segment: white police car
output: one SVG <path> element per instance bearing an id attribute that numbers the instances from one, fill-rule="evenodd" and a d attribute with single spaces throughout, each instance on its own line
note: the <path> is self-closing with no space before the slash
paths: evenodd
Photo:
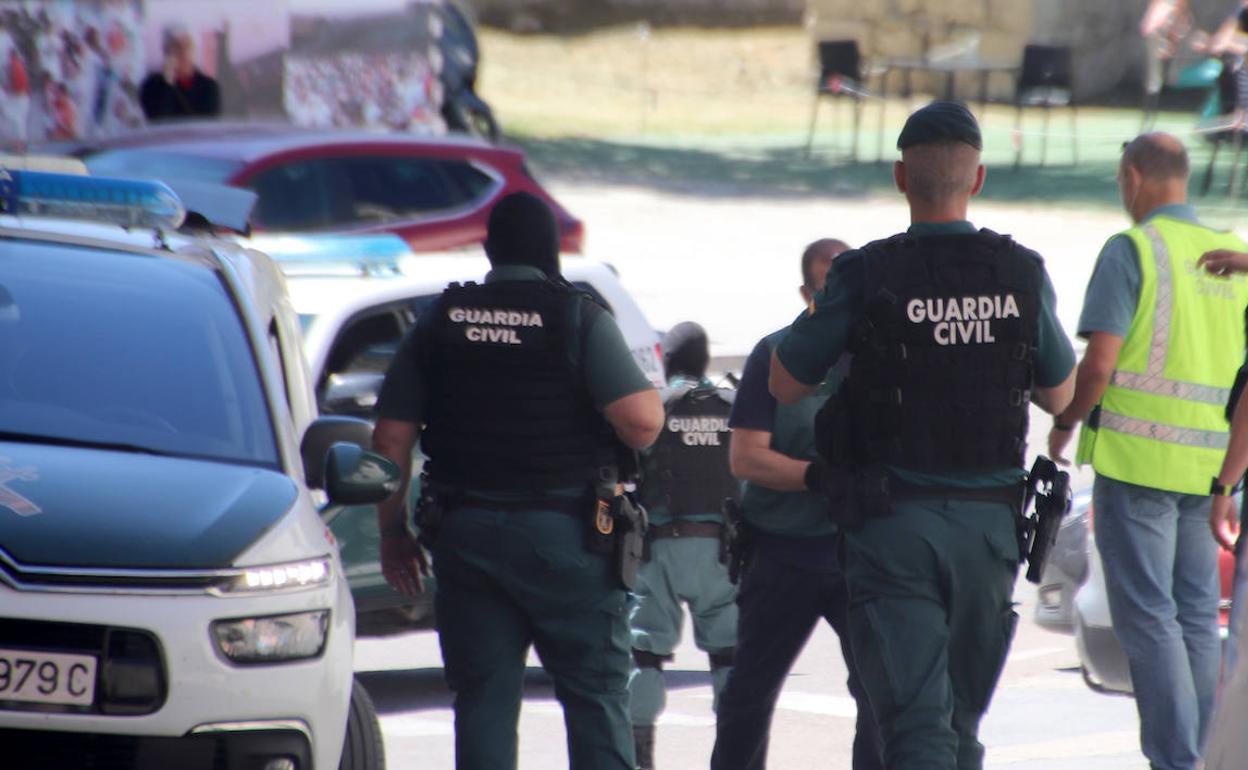
<path id="1" fill-rule="evenodd" d="M 392 235 L 371 236 L 257 236 L 250 243 L 275 257 L 286 274 L 291 297 L 303 327 L 306 357 L 321 413 L 371 418 L 383 378 L 402 336 L 451 282 L 481 281 L 490 266 L 481 250 L 413 255 L 402 240 Z M 378 561 L 379 533 L 370 510 L 330 506 L 324 515 L 336 538 L 355 599 L 359 635 L 383 635 L 429 625 L 432 620 L 432 589 L 413 599 L 397 593 L 384 581 Z M 612 313 L 639 366 L 657 386 L 663 386 L 662 351 L 658 335 L 609 265 L 580 257 L 565 257 L 561 264 L 565 278 L 603 303 Z M 413 501 L 419 492 L 413 483 Z"/>
<path id="2" fill-rule="evenodd" d="M 179 198 L 160 183 L 0 171 L 0 370 L 0 766 L 7 770 L 94 768 L 254 770 L 376 769 L 384 764 L 376 718 L 366 694 L 352 685 L 353 606 L 336 548 L 309 489 L 321 486 L 332 501 L 359 504 L 380 500 L 396 485 L 397 468 L 357 446 L 368 425 L 343 418 L 318 418 L 301 351 L 298 323 L 279 272 L 268 257 L 225 241 L 178 233 L 183 214 Z"/>

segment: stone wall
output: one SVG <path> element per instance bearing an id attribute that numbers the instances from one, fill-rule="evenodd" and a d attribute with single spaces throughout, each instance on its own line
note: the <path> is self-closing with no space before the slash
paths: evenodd
<path id="1" fill-rule="evenodd" d="M 740 27 L 756 25 L 797 24 L 802 20 L 807 0 L 468 0 L 483 24 L 524 32 L 571 32 L 611 25 L 644 21 L 654 25 L 686 25 Z"/>
<path id="2" fill-rule="evenodd" d="M 856 39 L 866 57 L 915 57 L 976 49 L 983 60 L 1020 61 L 1023 48 L 1028 42 L 1071 45 L 1075 54 L 1075 85 L 1079 99 L 1098 98 L 1127 89 L 1134 93 L 1142 65 L 1143 49 L 1136 27 L 1148 0 L 808 0 L 808 21 L 815 39 Z M 990 82 L 991 97 L 1005 99 L 1013 95 L 1013 78 L 997 74 Z M 976 82 L 964 76 L 959 84 L 959 97 L 973 99 Z M 916 85 L 935 92 L 944 81 L 916 79 Z"/>

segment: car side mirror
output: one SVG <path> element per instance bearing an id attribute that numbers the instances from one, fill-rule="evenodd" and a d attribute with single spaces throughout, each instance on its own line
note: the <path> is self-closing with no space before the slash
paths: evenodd
<path id="1" fill-rule="evenodd" d="M 323 414 L 358 416 L 363 417 L 371 414 L 377 402 L 385 375 L 380 372 L 351 372 L 331 374 L 327 379 L 319 407 Z"/>
<path id="2" fill-rule="evenodd" d="M 365 449 L 371 448 L 372 425 L 364 419 L 345 416 L 322 416 L 309 425 L 301 441 L 300 450 L 307 485 L 313 489 L 324 489 L 326 484 L 325 473 L 327 455 L 333 445 L 342 442 L 354 444 Z"/>
<path id="3" fill-rule="evenodd" d="M 325 490 L 330 501 L 337 504 L 354 505 L 378 503 L 394 494 L 399 488 L 401 481 L 401 471 L 397 465 L 384 456 L 363 449 L 357 444 L 341 442 L 331 446 L 325 460 Z"/>

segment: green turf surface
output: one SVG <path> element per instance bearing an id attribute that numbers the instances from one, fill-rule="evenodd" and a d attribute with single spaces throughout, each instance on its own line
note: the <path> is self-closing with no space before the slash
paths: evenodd
<path id="1" fill-rule="evenodd" d="M 678 194 L 747 196 L 808 195 L 863 197 L 892 193 L 891 163 L 898 155 L 892 145 L 904 114 L 900 106 L 888 112 L 896 118 L 885 123 L 883 149 L 872 114 L 860 133 L 859 162 L 849 159 L 850 130 L 828 127 L 818 133 L 811 158 L 805 155 L 805 133 L 752 134 L 735 136 L 589 137 L 509 137 L 526 149 L 537 172 L 565 180 L 646 186 Z M 1021 134 L 1014 130 L 1014 114 L 1010 108 L 993 106 L 984 124 L 984 159 L 989 170 L 983 199 L 1032 205 L 1119 207 L 1116 174 L 1122 143 L 1136 134 L 1141 124 L 1138 111 L 1121 109 L 1080 110 L 1077 122 L 1077 164 L 1066 110 L 1054 110 L 1045 166 L 1040 165 L 1043 119 L 1040 111 L 1026 113 Z M 1241 192 L 1233 198 L 1226 195 L 1234 149 L 1229 143 L 1220 151 L 1209 195 L 1199 193 L 1213 147 L 1206 137 L 1191 133 L 1197 127 L 1194 119 L 1186 114 L 1164 113 L 1156 126 L 1182 135 L 1188 145 L 1193 167 L 1192 199 L 1211 221 L 1237 221 L 1241 212 L 1248 215 L 1248 201 Z M 1024 149 L 1023 163 L 1015 168 L 1015 141 L 1021 135 Z"/>

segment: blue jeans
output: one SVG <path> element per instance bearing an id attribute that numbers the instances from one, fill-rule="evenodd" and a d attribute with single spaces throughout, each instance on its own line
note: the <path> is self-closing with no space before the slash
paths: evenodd
<path id="1" fill-rule="evenodd" d="M 1115 633 L 1127 653 L 1139 716 L 1142 750 L 1154 770 L 1191 770 L 1196 766 L 1213 708 L 1220 666 L 1218 619 L 1219 584 L 1216 545 L 1207 526 L 1211 503 L 1210 497 L 1179 494 L 1130 484 L 1097 475 L 1093 492 L 1095 540 L 1104 566 L 1107 595 Z"/>

